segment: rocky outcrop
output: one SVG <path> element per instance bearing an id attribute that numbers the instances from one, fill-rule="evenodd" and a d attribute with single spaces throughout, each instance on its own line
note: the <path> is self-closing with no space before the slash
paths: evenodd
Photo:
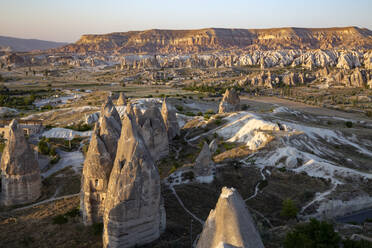
<path id="1" fill-rule="evenodd" d="M 83 222 L 87 225 L 102 222 L 102 220 L 104 209 L 104 202 L 106 198 L 107 187 L 112 167 L 112 162 L 114 158 L 112 158 L 99 134 L 99 128 L 97 123 L 91 138 L 88 151 L 84 163 L 81 184 L 82 184 L 81 191 L 81 200 L 80 209 L 82 210 Z"/>
<path id="2" fill-rule="evenodd" d="M 140 132 L 149 151 L 154 161 L 156 161 L 167 156 L 169 153 L 169 146 L 167 130 L 162 116 L 160 110 L 155 106 L 151 106 L 143 113 L 135 108 L 135 112 L 137 123 L 139 127 Z"/>
<path id="3" fill-rule="evenodd" d="M 180 134 L 180 129 L 177 120 L 175 111 L 167 102 L 165 98 L 163 101 L 161 113 L 163 117 L 164 121 L 167 131 L 168 135 L 168 139 L 171 140 Z"/>
<path id="4" fill-rule="evenodd" d="M 205 223 L 196 247 L 201 248 L 233 247 L 236 248 L 264 248 L 262 241 L 244 201 L 238 192 L 233 188 L 224 187 L 219 198 L 215 209 L 211 211 Z"/>
<path id="5" fill-rule="evenodd" d="M 94 223 L 98 223 L 103 221 L 104 204 L 105 202 L 109 178 L 117 152 L 117 144 L 120 137 L 121 129 L 121 123 L 117 121 L 118 114 L 109 97 L 101 108 L 100 117 L 93 132 L 84 164 L 81 182 L 81 191 L 80 206 L 82 213 L 84 224 L 89 225 Z"/>
<path id="6" fill-rule="evenodd" d="M 41 180 L 40 169 L 33 150 L 31 149 L 24 136 L 23 129 L 19 126 L 17 121 L 13 120 L 9 126 L 9 134 L 7 143 L 2 155 L 1 164 L 2 177 L 1 184 L 2 182 L 1 197 L 1 203 L 6 206 L 30 203 L 39 198 L 41 194 Z"/>
<path id="7" fill-rule="evenodd" d="M 161 232 L 165 227 L 165 213 L 160 194 L 160 177 L 149 152 L 134 120 L 131 115 L 125 115 L 120 139 L 118 145 L 117 154 L 111 174 L 105 203 L 104 222 L 103 246 L 112 248 L 119 247 L 132 247 L 148 243 L 158 238 Z"/>
<path id="8" fill-rule="evenodd" d="M 219 113 L 223 113 L 239 111 L 240 107 L 240 99 L 235 89 L 227 89 L 220 103 L 219 108 Z"/>
<path id="9" fill-rule="evenodd" d="M 194 170 L 196 175 L 199 176 L 210 176 L 212 173 L 213 166 L 212 155 L 209 147 L 207 143 L 205 142 L 204 141 L 203 147 L 201 151 L 195 161 Z"/>
<path id="10" fill-rule="evenodd" d="M 195 30 L 161 30 L 157 29 L 141 31 L 121 32 L 99 35 L 84 35 L 75 43 L 53 50 L 57 52 L 87 53 L 94 52 L 123 54 L 126 53 L 159 53 L 163 54 L 172 53 L 188 53 L 204 51 L 239 49 L 263 50 L 294 49 L 301 49 L 305 50 L 312 49 L 351 48 L 355 49 L 359 48 L 372 49 L 371 39 L 372 33 L 369 29 L 362 29 L 355 27 L 341 27 L 339 28 L 283 28 L 261 29 L 236 29 L 210 28 Z M 268 61 L 265 61 L 266 66 Z"/>
<path id="11" fill-rule="evenodd" d="M 124 92 L 120 92 L 119 97 L 117 101 L 117 104 L 115 105 L 122 106 L 123 106 L 127 104 L 127 100 L 125 95 Z"/>
<path id="12" fill-rule="evenodd" d="M 217 151 L 218 147 L 217 140 L 215 139 L 213 139 L 209 145 L 209 147 L 211 154 L 213 154 Z"/>
<path id="13" fill-rule="evenodd" d="M 121 120 L 119 115 L 112 101 L 111 97 L 107 97 L 107 98 L 104 104 L 102 105 L 100 113 L 100 117 L 104 116 L 108 118 L 112 118 L 117 122 L 112 124 L 116 125 L 115 126 L 115 129 L 119 131 L 120 134 L 121 126 Z"/>

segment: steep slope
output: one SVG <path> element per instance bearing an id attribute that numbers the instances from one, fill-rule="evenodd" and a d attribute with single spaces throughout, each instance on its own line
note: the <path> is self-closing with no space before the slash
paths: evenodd
<path id="1" fill-rule="evenodd" d="M 65 45 L 68 43 L 60 42 L 47 41 L 35 39 L 27 39 L 8 37 L 4 36 L 0 36 L 0 51 L 8 51 L 21 52 L 25 52 L 35 50 L 45 50 L 60 47 Z"/>
<path id="2" fill-rule="evenodd" d="M 232 29 L 210 28 L 195 30 L 160 30 L 156 29 L 143 31 L 122 32 L 99 35 L 83 35 L 80 40 L 73 44 L 68 45 L 58 49 L 55 51 L 64 52 L 84 53 L 91 52 L 114 53 L 155 53 L 194 52 L 229 49 L 237 48 L 242 49 L 310 49 L 353 48 L 372 48 L 372 32 L 367 29 L 363 29 L 356 27 L 343 27 L 341 28 L 286 28 L 264 29 Z"/>

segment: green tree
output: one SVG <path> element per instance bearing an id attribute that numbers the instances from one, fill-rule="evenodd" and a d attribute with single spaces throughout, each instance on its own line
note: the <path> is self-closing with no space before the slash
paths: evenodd
<path id="1" fill-rule="evenodd" d="M 287 233 L 284 243 L 284 248 L 338 248 L 341 240 L 340 236 L 334 231 L 333 225 L 324 221 L 321 222 L 315 219 L 310 219 L 310 223 L 301 224 L 297 225 L 293 231 Z"/>
<path id="2" fill-rule="evenodd" d="M 289 199 L 284 200 L 282 204 L 282 209 L 280 215 L 288 219 L 292 219 L 296 217 L 298 212 L 298 209 L 292 199 L 287 198 Z"/>

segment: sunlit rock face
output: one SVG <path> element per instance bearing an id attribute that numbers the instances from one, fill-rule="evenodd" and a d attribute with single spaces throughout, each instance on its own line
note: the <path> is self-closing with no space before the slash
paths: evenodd
<path id="1" fill-rule="evenodd" d="M 116 155 L 118 141 L 120 137 L 121 127 L 121 122 L 115 107 L 109 97 L 101 108 L 100 117 L 96 124 L 92 135 L 84 164 L 81 182 L 81 191 L 80 206 L 82 213 L 84 224 L 89 225 L 94 223 L 98 223 L 103 221 L 104 204 L 106 197 L 108 182 Z"/>
<path id="2" fill-rule="evenodd" d="M 256 228 L 253 220 L 246 206 L 244 201 L 238 192 L 233 188 L 224 187 L 219 198 L 215 209 L 211 211 L 205 223 L 196 247 L 199 248 L 218 248 L 222 247 L 245 248 L 264 248 L 261 238 Z"/>
<path id="3" fill-rule="evenodd" d="M 117 247 L 132 247 L 145 244 L 155 240 L 160 236 L 161 231 L 165 229 L 165 213 L 160 194 L 160 177 L 149 152 L 132 115 L 125 115 L 120 139 L 118 143 L 118 147 L 116 156 L 108 187 L 107 196 L 105 204 L 104 221 L 103 246 L 112 248 Z"/>
<path id="4" fill-rule="evenodd" d="M 167 102 L 165 98 L 162 105 L 161 115 L 162 114 L 167 131 L 168 135 L 168 139 L 171 140 L 180 134 L 180 129 L 177 120 L 175 111 Z"/>
<path id="5" fill-rule="evenodd" d="M 2 155 L 1 163 L 2 179 L 1 203 L 6 206 L 30 203 L 38 199 L 41 194 L 41 178 L 39 166 L 33 150 L 32 150 L 24 136 L 23 129 L 18 124 L 16 120 L 13 120 L 9 126 L 9 134 L 7 143 Z"/>
<path id="6" fill-rule="evenodd" d="M 240 108 L 240 99 L 238 94 L 235 89 L 227 89 L 220 103 L 219 108 L 219 113 L 225 113 L 238 111 Z"/>
<path id="7" fill-rule="evenodd" d="M 195 161 L 194 170 L 197 176 L 210 176 L 212 173 L 212 168 L 213 164 L 214 164 L 212 160 L 212 155 L 209 146 L 205 141 L 202 149 Z"/>
<path id="8" fill-rule="evenodd" d="M 156 106 L 151 106 L 143 112 L 143 113 L 139 111 L 135 111 L 136 115 L 137 122 L 139 130 L 150 153 L 154 161 L 156 161 L 167 156 L 169 153 L 169 148 L 168 135 L 167 130 L 160 111 Z"/>

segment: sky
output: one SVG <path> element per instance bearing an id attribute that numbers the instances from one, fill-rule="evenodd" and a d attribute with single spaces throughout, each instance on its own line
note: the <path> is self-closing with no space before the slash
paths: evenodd
<path id="1" fill-rule="evenodd" d="M 290 0 L 144 0 L 11 0 L 0 0 L 0 35 L 24 38 L 31 38 L 54 41 L 73 42 L 77 41 L 82 34 L 101 34 L 113 32 L 120 32 L 151 29 L 194 29 L 211 27 L 232 28 L 262 28 L 285 27 L 331 27 L 354 26 L 372 29 L 372 0 L 314 0 L 310 1 Z"/>

